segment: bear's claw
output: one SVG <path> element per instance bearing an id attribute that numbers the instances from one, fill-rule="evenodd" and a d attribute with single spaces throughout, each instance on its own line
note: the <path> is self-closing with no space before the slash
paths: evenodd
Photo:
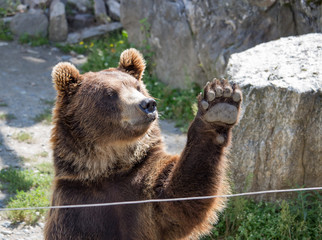
<path id="1" fill-rule="evenodd" d="M 209 123 L 217 123 L 227 125 L 232 125 L 236 123 L 238 119 L 239 108 L 242 98 L 242 93 L 236 84 L 232 86 L 226 81 L 220 81 L 216 79 L 211 82 L 212 83 L 207 83 L 204 89 L 204 94 L 200 96 L 199 100 L 202 113 L 202 117 Z M 218 142 L 221 142 L 221 139 L 218 139 Z"/>

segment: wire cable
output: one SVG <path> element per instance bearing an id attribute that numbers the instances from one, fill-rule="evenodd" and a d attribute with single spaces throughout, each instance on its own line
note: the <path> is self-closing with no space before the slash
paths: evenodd
<path id="1" fill-rule="evenodd" d="M 28 210 L 52 209 L 74 208 L 93 207 L 105 207 L 109 206 L 130 205 L 137 204 L 166 202 L 181 201 L 202 200 L 216 198 L 228 198 L 232 197 L 245 196 L 265 194 L 278 193 L 289 192 L 312 191 L 322 190 L 322 187 L 312 187 L 310 188 L 287 189 L 279 190 L 272 190 L 253 192 L 242 193 L 227 195 L 200 196 L 192 197 L 175 198 L 165 199 L 153 199 L 133 201 L 129 201 L 113 202 L 108 203 L 86 204 L 73 205 L 53 206 L 37 207 L 15 208 L 0 208 L 0 211 L 5 211 Z"/>

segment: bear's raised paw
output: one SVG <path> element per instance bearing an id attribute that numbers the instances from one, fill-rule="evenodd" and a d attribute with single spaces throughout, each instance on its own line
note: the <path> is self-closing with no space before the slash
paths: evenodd
<path id="1" fill-rule="evenodd" d="M 242 99 L 242 92 L 236 84 L 230 85 L 227 80 L 221 80 L 215 79 L 211 82 L 208 82 L 204 88 L 204 93 L 199 96 L 199 108 L 201 112 L 201 116 L 205 121 L 219 125 L 232 126 L 237 123 L 239 114 L 240 106 Z"/>

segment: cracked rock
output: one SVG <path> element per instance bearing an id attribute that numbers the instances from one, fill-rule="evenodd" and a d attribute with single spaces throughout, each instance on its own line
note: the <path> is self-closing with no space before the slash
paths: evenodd
<path id="1" fill-rule="evenodd" d="M 322 185 L 322 149 L 321 145 L 322 127 L 321 121 L 322 117 L 321 107 L 322 103 L 322 67 L 321 63 L 322 45 L 322 34 L 316 33 L 293 37 L 284 38 L 259 45 L 243 52 L 234 54 L 230 58 L 227 69 L 227 73 L 232 81 L 239 84 L 244 94 L 243 110 L 239 125 L 234 130 L 234 137 L 231 152 L 232 173 L 236 188 L 236 192 L 257 191 L 276 189 L 283 189 L 295 187 L 317 187 Z M 268 195 L 259 195 L 255 198 L 272 200 L 284 196 L 270 194 Z"/>

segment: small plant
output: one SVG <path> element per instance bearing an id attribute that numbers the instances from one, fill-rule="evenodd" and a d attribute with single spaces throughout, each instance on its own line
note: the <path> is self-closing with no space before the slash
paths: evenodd
<path id="1" fill-rule="evenodd" d="M 32 141 L 32 135 L 30 133 L 24 132 L 20 132 L 18 133 L 13 135 L 12 138 L 20 142 L 25 142 L 30 144 Z"/>
<path id="2" fill-rule="evenodd" d="M 55 100 L 53 100 L 41 99 L 41 101 L 42 103 L 51 107 L 53 107 L 55 103 Z"/>
<path id="3" fill-rule="evenodd" d="M 84 43 L 85 42 L 81 42 L 78 44 L 56 44 L 56 47 L 60 49 L 61 51 L 65 53 L 69 53 L 73 51 L 79 54 L 84 54 L 86 53 L 88 49 L 85 48 Z"/>
<path id="4" fill-rule="evenodd" d="M 33 162 L 37 159 L 30 157 L 19 156 L 18 158 L 21 162 L 28 163 Z"/>
<path id="5" fill-rule="evenodd" d="M 28 44 L 32 46 L 38 46 L 45 45 L 49 44 L 49 43 L 48 39 L 44 37 L 39 35 L 33 36 L 26 34 L 24 34 L 19 37 L 19 42 L 22 44 Z"/>
<path id="6" fill-rule="evenodd" d="M 322 0 L 306 0 L 306 3 L 309 4 L 313 3 L 314 4 L 317 6 L 321 5 L 322 4 Z"/>
<path id="7" fill-rule="evenodd" d="M 49 206 L 50 187 L 53 177 L 53 173 L 52 166 L 39 165 L 37 167 L 38 171 L 33 171 L 31 170 L 10 168 L 1 170 L 0 173 L 0 180 L 2 184 L 2 189 L 6 190 L 13 195 L 7 202 L 7 208 L 16 208 L 44 206 Z M 29 210 L 27 211 L 14 211 L 8 212 L 8 216 L 13 222 L 17 222 L 24 221 L 28 224 L 32 224 L 36 222 L 40 218 L 44 217 L 46 210 Z"/>
<path id="8" fill-rule="evenodd" d="M 13 40 L 13 36 L 8 25 L 9 24 L 7 24 L 0 20 L 0 40 L 7 41 L 11 41 Z M 1 16 L 1 12 L 0 10 L 0 14 Z"/>
<path id="9" fill-rule="evenodd" d="M 319 192 L 307 193 L 300 192 L 297 199 L 285 200 L 281 202 L 272 203 L 266 202 L 256 202 L 246 198 L 239 197 L 230 199 L 227 207 L 220 218 L 219 222 L 215 225 L 211 235 L 203 238 L 203 240 L 220 239 L 276 239 L 284 240 L 293 239 L 319 239 L 322 233 L 322 196 Z"/>
<path id="10" fill-rule="evenodd" d="M 0 113 L 0 120 L 4 120 L 8 122 L 10 122 L 12 120 L 16 119 L 16 116 L 13 114 L 6 113 L 2 113 L 1 115 Z"/>
<path id="11" fill-rule="evenodd" d="M 47 151 L 44 151 L 36 155 L 43 158 L 49 157 L 47 156 L 49 155 Z"/>
<path id="12" fill-rule="evenodd" d="M 50 162 L 45 162 L 38 164 L 36 167 L 41 173 L 48 174 L 52 176 L 54 175 L 54 171 L 53 164 Z"/>
<path id="13" fill-rule="evenodd" d="M 0 180 L 3 182 L 7 183 L 7 185 L 3 185 L 9 193 L 15 193 L 18 191 L 24 191 L 29 190 L 32 186 L 33 185 L 32 172 L 27 170 L 23 171 L 19 169 L 17 169 L 10 167 L 12 168 L 2 169 L 0 172 Z"/>
<path id="14" fill-rule="evenodd" d="M 47 108 L 48 109 L 45 109 L 43 113 L 40 114 L 33 118 L 34 121 L 37 122 L 41 122 L 45 124 L 50 125 L 52 121 L 52 113 L 51 109 Z"/>
<path id="15" fill-rule="evenodd" d="M 27 192 L 21 191 L 17 192 L 16 196 L 13 198 L 11 198 L 7 206 L 9 208 L 35 207 L 45 207 L 49 205 L 49 193 L 46 189 L 39 187 L 31 190 Z M 28 224 L 33 224 L 37 222 L 40 218 L 44 217 L 47 211 L 46 209 L 40 209 L 37 210 L 12 211 L 8 213 L 8 217 L 15 223 L 24 221 Z"/>

